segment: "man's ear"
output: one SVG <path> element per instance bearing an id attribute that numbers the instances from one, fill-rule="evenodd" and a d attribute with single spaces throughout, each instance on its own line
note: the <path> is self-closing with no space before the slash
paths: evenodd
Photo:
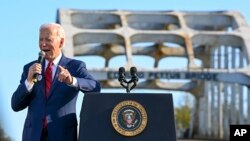
<path id="1" fill-rule="evenodd" d="M 64 38 L 61 38 L 60 45 L 60 47 L 63 47 L 64 43 L 65 39 L 64 41 Z"/>

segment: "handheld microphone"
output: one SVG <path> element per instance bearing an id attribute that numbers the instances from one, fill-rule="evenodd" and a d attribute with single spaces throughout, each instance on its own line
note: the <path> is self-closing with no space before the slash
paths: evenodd
<path id="1" fill-rule="evenodd" d="M 38 55 L 39 55 L 37 62 L 37 63 L 42 64 L 43 60 L 44 60 L 45 52 L 44 51 L 40 51 Z M 35 83 L 41 80 L 42 79 L 42 75 L 40 74 L 35 74 L 33 77 L 33 82 Z"/>

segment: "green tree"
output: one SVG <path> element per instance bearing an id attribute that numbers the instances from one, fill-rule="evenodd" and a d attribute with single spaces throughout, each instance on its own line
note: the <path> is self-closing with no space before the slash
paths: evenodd
<path id="1" fill-rule="evenodd" d="M 188 128 L 189 126 L 190 121 L 191 117 L 191 108 L 189 106 L 185 105 L 177 108 L 175 108 L 175 118 L 177 126 L 183 128 Z"/>
<path id="2" fill-rule="evenodd" d="M 190 122 L 191 118 L 192 108 L 191 108 L 193 104 L 194 99 L 193 99 L 192 95 L 191 95 L 187 93 L 186 93 L 181 101 L 180 105 L 181 105 L 180 107 L 176 107 L 175 110 L 175 116 L 176 124 L 178 128 L 183 128 L 185 129 L 189 127 L 190 126 Z"/>

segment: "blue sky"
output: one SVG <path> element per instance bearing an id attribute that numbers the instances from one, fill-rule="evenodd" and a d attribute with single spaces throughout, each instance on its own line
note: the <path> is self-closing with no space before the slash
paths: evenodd
<path id="1" fill-rule="evenodd" d="M 56 1 L 51 0 L 35 1 L 27 0 L 23 1 L 19 0 L 9 0 L 4 2 L 0 2 L 0 11 L 1 15 L 0 30 L 0 41 L 1 45 L 0 58 L 1 67 L 0 72 L 0 122 L 4 127 L 5 131 L 10 137 L 16 141 L 20 141 L 26 110 L 16 113 L 11 110 L 10 103 L 11 96 L 15 89 L 17 88 L 22 70 L 23 65 L 33 60 L 37 59 L 39 49 L 38 48 L 38 32 L 39 26 L 43 23 L 54 22 L 56 17 L 56 10 L 59 8 L 68 8 L 92 10 L 146 10 L 162 10 L 167 11 L 167 10 L 190 11 L 210 11 L 233 10 L 239 11 L 246 18 L 248 23 L 250 22 L 249 0 L 175 0 L 99 0 L 81 0 L 76 1 L 70 0 L 60 0 Z"/>

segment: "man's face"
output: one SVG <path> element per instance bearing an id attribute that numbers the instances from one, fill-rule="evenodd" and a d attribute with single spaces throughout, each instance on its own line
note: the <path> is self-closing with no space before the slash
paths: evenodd
<path id="1" fill-rule="evenodd" d="M 39 40 L 39 45 L 40 49 L 44 51 L 45 53 L 45 59 L 52 61 L 60 54 L 64 39 L 59 37 L 57 33 L 58 33 L 55 27 L 51 26 L 50 27 L 46 27 L 41 29 L 40 31 Z"/>

